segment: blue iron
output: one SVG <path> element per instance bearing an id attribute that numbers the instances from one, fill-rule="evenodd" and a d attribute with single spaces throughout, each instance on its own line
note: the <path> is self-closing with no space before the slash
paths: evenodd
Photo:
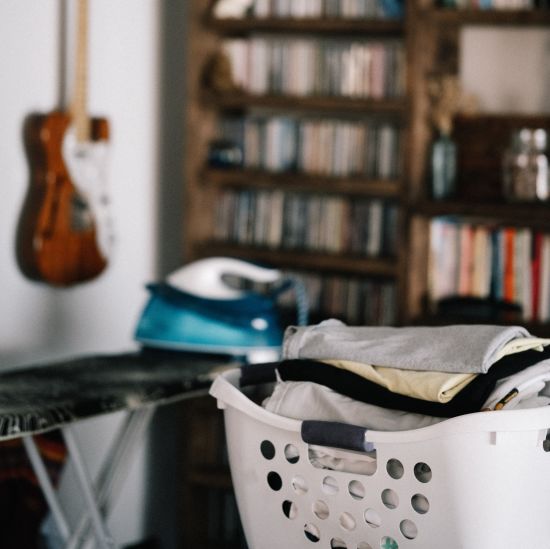
<path id="1" fill-rule="evenodd" d="M 230 258 L 214 257 L 190 263 L 167 277 L 165 282 L 147 284 L 150 297 L 138 323 L 135 338 L 146 346 L 177 350 L 229 355 L 244 358 L 249 362 L 271 361 L 279 359 L 283 335 L 283 328 L 276 302 L 279 295 L 291 286 L 297 290 L 297 282 L 284 279 L 278 270 Z M 227 276 L 275 286 L 269 293 L 261 293 L 237 288 L 227 284 Z M 298 323 L 307 323 L 307 305 L 304 292 L 298 290 Z"/>

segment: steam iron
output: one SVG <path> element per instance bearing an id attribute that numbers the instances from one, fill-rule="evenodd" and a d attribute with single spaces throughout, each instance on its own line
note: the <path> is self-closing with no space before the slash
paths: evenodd
<path id="1" fill-rule="evenodd" d="M 253 362 L 271 361 L 279 359 L 283 335 L 283 328 L 276 304 L 278 296 L 292 286 L 296 289 L 300 283 L 283 278 L 279 270 L 265 267 L 235 259 L 222 257 L 214 257 L 193 262 L 174 272 L 164 282 L 147 284 L 150 297 L 137 326 L 135 338 L 145 346 L 176 350 L 232 355 Z M 273 289 L 268 293 L 261 293 L 230 286 L 227 277 L 272 285 Z M 307 305 L 303 288 L 297 292 L 299 316 L 297 323 L 307 323 Z"/>

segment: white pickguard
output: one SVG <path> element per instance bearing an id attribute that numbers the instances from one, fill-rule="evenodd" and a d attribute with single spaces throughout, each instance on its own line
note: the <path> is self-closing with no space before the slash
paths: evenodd
<path id="1" fill-rule="evenodd" d="M 114 240 L 113 226 L 110 214 L 110 199 L 107 187 L 107 172 L 108 142 L 104 140 L 80 143 L 77 140 L 74 130 L 71 126 L 65 134 L 62 147 L 62 154 L 72 182 L 76 188 L 80 196 L 86 203 L 91 212 L 96 227 L 97 243 L 100 251 L 105 259 L 109 258 L 112 251 Z"/>

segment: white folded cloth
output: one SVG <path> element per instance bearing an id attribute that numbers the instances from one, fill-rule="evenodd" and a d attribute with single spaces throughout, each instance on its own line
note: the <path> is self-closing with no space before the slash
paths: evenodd
<path id="1" fill-rule="evenodd" d="M 264 400 L 263 405 L 267 410 L 282 416 L 303 420 L 311 420 L 332 421 L 356 425 L 370 429 L 384 431 L 398 431 L 422 428 L 442 421 L 446 418 L 441 418 L 385 408 L 375 405 L 358 401 L 334 391 L 326 386 L 307 381 L 278 381 L 275 386 L 271 396 Z"/>

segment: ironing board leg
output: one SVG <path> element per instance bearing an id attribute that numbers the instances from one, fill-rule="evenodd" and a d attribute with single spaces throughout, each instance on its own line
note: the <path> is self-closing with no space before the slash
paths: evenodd
<path id="1" fill-rule="evenodd" d="M 63 436 L 66 444 L 68 453 L 74 465 L 76 473 L 92 523 L 96 536 L 97 542 L 102 549 L 115 549 L 116 547 L 112 538 L 101 516 L 96 502 L 91 480 L 79 450 L 78 445 L 70 427 L 66 426 L 62 428 Z"/>
<path id="2" fill-rule="evenodd" d="M 66 518 L 58 500 L 56 492 L 52 484 L 42 459 L 31 434 L 23 437 L 22 440 L 25 450 L 38 480 L 43 493 L 51 511 L 54 520 L 59 533 L 64 541 L 68 540 L 70 531 Z"/>
<path id="3" fill-rule="evenodd" d="M 127 464 L 135 454 L 138 445 L 142 442 L 144 434 L 154 413 L 154 407 L 150 406 L 132 411 L 128 413 L 125 420 L 113 440 L 108 456 L 104 460 L 97 478 L 96 485 L 97 502 L 101 511 L 105 514 L 107 503 L 112 500 L 114 495 L 119 492 L 120 486 L 129 470 Z M 81 546 L 89 526 L 89 514 L 84 511 L 66 545 L 65 549 L 76 549 Z"/>

